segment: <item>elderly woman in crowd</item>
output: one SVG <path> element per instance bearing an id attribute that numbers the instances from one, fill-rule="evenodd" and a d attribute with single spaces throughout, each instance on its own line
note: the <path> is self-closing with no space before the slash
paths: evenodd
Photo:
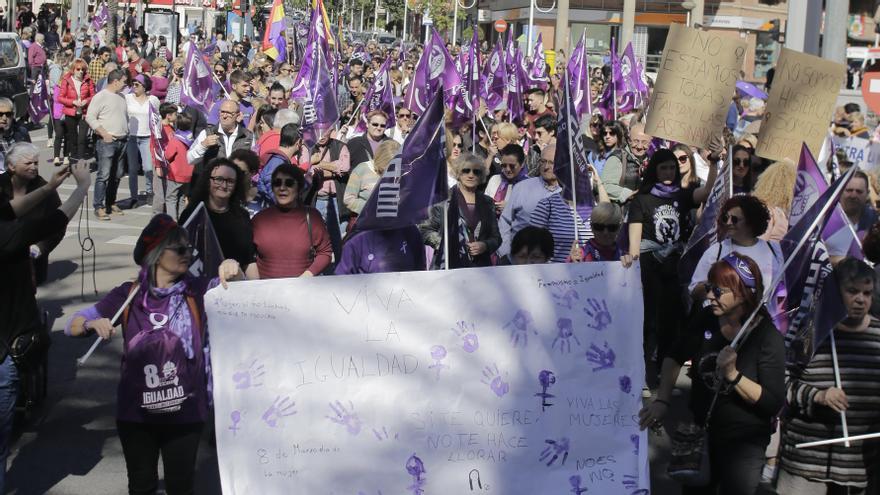
<path id="1" fill-rule="evenodd" d="M 253 229 L 248 211 L 243 207 L 248 183 L 245 172 L 233 162 L 227 159 L 218 158 L 209 162 L 193 186 L 190 202 L 180 216 L 180 221 L 183 225 L 203 202 L 213 226 L 224 258 L 236 260 L 241 266 L 247 266 L 254 261 Z"/>
<path id="2" fill-rule="evenodd" d="M 644 323 L 644 338 L 646 366 L 654 361 L 661 362 L 668 352 L 668 348 L 677 336 L 684 316 L 683 296 L 679 292 L 678 263 L 685 239 L 684 234 L 691 210 L 708 198 L 709 186 L 698 188 L 681 188 L 681 174 L 675 154 L 667 149 L 660 149 L 654 153 L 649 161 L 642 184 L 629 206 L 629 253 L 623 256 L 624 266 L 628 266 L 636 259 L 641 259 L 641 274 L 645 314 Z M 717 173 L 717 166 L 711 165 L 707 184 L 713 184 Z M 655 376 L 649 371 L 649 385 Z"/>
<path id="3" fill-rule="evenodd" d="M 609 202 L 603 202 L 596 205 L 591 212 L 590 221 L 590 229 L 594 236 L 581 246 L 573 246 L 569 261 L 575 262 L 619 261 L 624 254 L 618 245 L 618 233 L 620 229 L 622 220 L 621 207 Z"/>
<path id="4" fill-rule="evenodd" d="M 359 164 L 351 173 L 345 191 L 343 200 L 345 205 L 352 214 L 349 223 L 349 230 L 354 225 L 354 221 L 361 212 L 377 183 L 380 179 L 391 161 L 401 148 L 400 144 L 393 140 L 386 140 L 379 145 L 372 160 Z"/>
<path id="5" fill-rule="evenodd" d="M 777 242 L 764 240 L 759 237 L 765 232 L 770 220 L 770 215 L 764 203 L 756 197 L 740 195 L 728 199 L 719 211 L 718 224 L 718 233 L 724 232 L 723 239 L 714 243 L 707 248 L 700 259 L 689 284 L 689 289 L 696 300 L 701 300 L 706 296 L 707 276 L 711 265 L 734 251 L 749 257 L 756 263 L 765 281 L 769 285 L 779 273 L 783 262 L 782 250 Z"/>
<path id="6" fill-rule="evenodd" d="M 39 149 L 33 144 L 26 142 L 20 142 L 12 145 L 6 153 L 6 173 L 0 175 L 0 203 L 5 203 L 23 197 L 48 183 L 39 174 Z M 34 277 L 37 284 L 44 282 L 47 276 L 48 258 L 50 253 L 64 238 L 65 230 L 62 229 L 30 246 L 30 254 L 34 264 Z M 25 216 L 19 218 L 24 222 L 37 221 L 52 214 L 62 203 L 56 191 L 52 190 L 50 194 L 40 202 L 39 206 L 30 210 Z"/>
<path id="7" fill-rule="evenodd" d="M 844 437 L 840 415 L 845 412 L 849 437 L 876 432 L 880 419 L 880 409 L 877 405 L 880 388 L 877 372 L 880 366 L 880 321 L 869 313 L 873 293 L 877 283 L 876 273 L 865 262 L 852 258 L 844 258 L 834 270 L 847 314 L 845 319 L 836 326 L 831 336 L 810 349 L 798 348 L 793 361 L 809 361 L 805 368 L 792 370 L 787 389 L 787 420 L 783 429 L 777 490 L 781 494 L 847 493 L 868 495 L 879 492 L 877 469 L 880 465 L 880 453 L 876 441 L 853 442 L 852 446 L 846 446 L 843 442 L 808 448 L 797 448 L 797 444 Z M 841 382 L 839 387 L 835 379 L 834 362 L 836 357 Z"/>
<path id="8" fill-rule="evenodd" d="M 319 275 L 330 265 L 332 252 L 329 234 L 322 218 L 317 209 L 303 205 L 301 197 L 306 185 L 305 176 L 300 169 L 289 164 L 281 164 L 273 171 L 271 183 L 275 199 L 275 205 L 260 211 L 253 219 L 254 244 L 256 251 L 256 262 L 245 268 L 248 278 L 262 278 L 307 277 Z"/>
<path id="9" fill-rule="evenodd" d="M 160 453 L 163 459 L 166 490 L 170 493 L 193 493 L 196 459 L 202 431 L 208 415 L 208 371 L 206 319 L 203 297 L 206 291 L 216 284 L 216 279 L 196 278 L 188 273 L 193 251 L 185 230 L 164 213 L 155 216 L 143 230 L 135 246 L 134 259 L 140 269 L 137 279 L 119 285 L 95 305 L 74 314 L 65 331 L 69 336 L 81 336 L 94 333 L 107 340 L 117 332 L 111 319 L 121 307 L 125 309 L 121 317 L 123 337 L 126 343 L 117 395 L 117 428 L 128 472 L 129 493 L 156 493 L 158 482 L 158 462 Z M 134 340 L 155 328 L 170 332 L 163 343 L 177 357 L 176 380 L 164 379 L 159 353 L 145 350 L 147 345 L 131 347 Z M 151 401 L 151 395 L 171 395 L 182 388 L 186 400 L 165 402 Z"/>
<path id="10" fill-rule="evenodd" d="M 758 237 L 770 241 L 780 241 L 789 230 L 789 216 L 792 205 L 794 190 L 797 177 L 796 167 L 791 163 L 780 161 L 771 165 L 760 175 L 753 191 L 753 195 L 764 202 L 770 212 L 770 220 L 766 231 Z"/>
<path id="11" fill-rule="evenodd" d="M 507 122 L 502 122 L 491 126 L 491 142 L 488 155 L 486 159 L 486 164 L 488 168 L 488 172 L 487 176 L 491 176 L 500 173 L 501 167 L 501 161 L 500 150 L 504 149 L 507 145 L 519 143 L 520 137 L 518 129 L 514 124 Z"/>
<path id="12" fill-rule="evenodd" d="M 690 323 L 686 332 L 678 338 L 663 361 L 660 386 L 656 398 L 639 412 L 641 428 L 660 425 L 671 405 L 673 389 L 682 366 L 689 360 L 693 363 L 690 374 L 692 384 L 690 407 L 696 424 L 705 425 L 708 418 L 708 444 L 711 479 L 709 487 L 684 487 L 683 494 L 719 493 L 734 495 L 753 495 L 760 482 L 766 447 L 772 433 L 772 421 L 783 405 L 785 390 L 785 349 L 782 337 L 773 324 L 769 315 L 762 307 L 748 330 L 748 334 L 735 349 L 729 345 L 743 329 L 744 322 L 760 305 L 764 287 L 761 274 L 753 260 L 738 253 L 731 253 L 713 264 L 709 271 L 709 306 L 701 309 Z M 718 386 L 721 390 L 710 414 L 709 409 Z"/>
<path id="13" fill-rule="evenodd" d="M 528 178 L 528 171 L 525 165 L 525 155 L 522 147 L 517 144 L 509 144 L 499 151 L 501 158 L 501 173 L 493 176 L 490 178 L 486 187 L 485 194 L 493 198 L 495 204 L 496 214 L 499 217 L 503 211 L 507 201 L 516 185 L 522 181 Z"/>
<path id="14" fill-rule="evenodd" d="M 488 168 L 486 163 L 471 153 L 464 153 L 454 165 L 455 176 L 458 183 L 449 190 L 448 225 L 449 231 L 444 233 L 443 204 L 432 206 L 430 217 L 420 228 L 424 243 L 432 247 L 434 252 L 433 268 L 444 268 L 444 235 L 448 235 L 449 259 L 449 268 L 484 266 L 492 265 L 491 256 L 502 243 L 493 202 L 491 198 L 479 192 L 478 188 L 484 179 Z"/>

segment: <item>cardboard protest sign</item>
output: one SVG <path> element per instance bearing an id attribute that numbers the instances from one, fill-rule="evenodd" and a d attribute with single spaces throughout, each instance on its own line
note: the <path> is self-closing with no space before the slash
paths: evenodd
<path id="1" fill-rule="evenodd" d="M 777 64 L 768 103 L 761 126 L 756 152 L 758 156 L 777 161 L 789 158 L 794 163 L 798 163 L 802 142 L 812 150 L 819 150 L 826 135 L 839 92 L 846 77 L 846 69 L 844 65 L 821 58 L 784 48 Z"/>
<path id="2" fill-rule="evenodd" d="M 646 123 L 646 134 L 704 148 L 708 147 L 711 138 L 722 131 L 746 52 L 746 42 L 678 24 L 672 24 L 666 41 Z"/>
<path id="3" fill-rule="evenodd" d="M 619 263 L 581 263 L 238 282 L 205 295 L 210 327 L 218 457 L 223 494 L 387 494 L 422 495 L 484 492 L 513 495 L 547 493 L 649 493 L 647 436 L 637 428 L 644 372 L 642 352 L 642 312 L 639 268 L 623 269 Z"/>

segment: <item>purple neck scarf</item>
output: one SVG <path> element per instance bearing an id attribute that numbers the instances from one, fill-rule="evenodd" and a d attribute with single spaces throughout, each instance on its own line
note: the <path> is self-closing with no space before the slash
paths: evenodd
<path id="1" fill-rule="evenodd" d="M 504 174 L 500 174 L 501 182 L 493 197 L 494 201 L 499 202 L 505 199 L 508 187 L 516 184 L 522 180 L 528 178 L 526 167 L 523 165 L 519 174 L 512 179 L 508 179 Z"/>
<path id="2" fill-rule="evenodd" d="M 156 326 L 164 326 L 178 336 L 182 342 L 188 359 L 192 359 L 194 355 L 192 344 L 193 340 L 192 318 L 189 307 L 186 301 L 186 292 L 190 275 L 188 273 L 170 287 L 164 288 L 154 287 L 149 280 L 149 273 L 147 268 L 142 268 L 138 278 L 143 296 L 139 299 L 143 309 L 150 317 L 150 323 Z M 166 316 L 166 320 L 160 322 L 161 316 Z"/>
<path id="3" fill-rule="evenodd" d="M 673 198 L 677 196 L 680 190 L 680 186 L 676 184 L 671 184 L 669 185 L 657 182 L 650 191 L 650 194 L 656 197 L 663 198 Z"/>

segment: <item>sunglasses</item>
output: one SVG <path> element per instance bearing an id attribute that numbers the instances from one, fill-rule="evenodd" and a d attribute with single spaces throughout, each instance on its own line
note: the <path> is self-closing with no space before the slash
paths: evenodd
<path id="1" fill-rule="evenodd" d="M 9 111 L 5 111 L 7 112 L 0 112 L 0 117 L 5 117 L 10 118 L 13 116 L 13 112 Z"/>
<path id="2" fill-rule="evenodd" d="M 374 123 L 370 123 L 371 126 L 377 128 L 386 128 L 387 126 L 386 124 L 382 123 L 378 123 L 372 122 Z"/>
<path id="3" fill-rule="evenodd" d="M 398 114 L 398 118 L 401 119 L 407 119 L 412 118 L 412 114 Z"/>
<path id="4" fill-rule="evenodd" d="M 620 227 L 618 224 L 603 224 L 591 223 L 592 230 L 595 232 L 604 232 L 606 231 L 610 233 L 614 233 L 618 231 Z"/>
<path id="5" fill-rule="evenodd" d="M 739 217 L 734 215 L 730 215 L 726 213 L 722 215 L 721 219 L 722 223 L 726 224 L 729 222 L 731 225 L 736 226 L 739 222 L 742 219 Z"/>
<path id="6" fill-rule="evenodd" d="M 283 186 L 289 188 L 293 188 L 297 182 L 291 178 L 283 179 L 277 178 L 272 181 L 272 187 L 278 188 Z"/>
<path id="7" fill-rule="evenodd" d="M 173 252 L 179 256 L 191 255 L 193 251 L 193 245 L 182 245 L 178 246 L 169 246 L 164 248 Z"/>
<path id="8" fill-rule="evenodd" d="M 720 287 L 714 284 L 708 283 L 707 282 L 706 287 L 707 291 L 712 293 L 716 299 L 720 298 L 724 293 L 732 292 L 731 289 L 725 288 Z"/>
<path id="9" fill-rule="evenodd" d="M 453 142 L 452 144 L 452 148 L 457 149 L 462 149 L 463 147 L 462 143 L 457 143 Z"/>
<path id="10" fill-rule="evenodd" d="M 209 178 L 215 186 L 221 186 L 234 187 L 236 183 L 236 179 L 232 178 L 227 178 L 220 176 L 213 176 Z"/>
<path id="11" fill-rule="evenodd" d="M 678 162 L 683 164 L 688 162 L 689 161 L 689 157 L 687 155 L 683 155 L 676 158 Z"/>
<path id="12" fill-rule="evenodd" d="M 747 159 L 734 158 L 732 161 L 734 167 L 739 166 L 748 166 L 750 165 L 750 161 L 751 160 Z"/>
<path id="13" fill-rule="evenodd" d="M 460 171 L 462 175 L 472 174 L 476 176 L 480 176 L 483 174 L 483 170 L 479 169 L 464 168 Z"/>
<path id="14" fill-rule="evenodd" d="M 616 132 L 612 130 L 605 130 L 603 134 L 605 136 L 612 136 L 617 137 Z"/>
<path id="15" fill-rule="evenodd" d="M 502 163 L 504 162 L 500 163 L 500 168 L 505 169 L 513 169 L 515 168 L 520 165 L 517 163 L 512 164 L 508 163 Z"/>

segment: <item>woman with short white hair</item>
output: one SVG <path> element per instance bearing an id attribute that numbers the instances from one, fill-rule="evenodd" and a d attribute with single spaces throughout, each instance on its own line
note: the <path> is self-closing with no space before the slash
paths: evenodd
<path id="1" fill-rule="evenodd" d="M 465 153 L 456 161 L 451 164 L 457 184 L 449 189 L 447 214 L 449 258 L 449 268 L 488 266 L 492 264 L 491 256 L 501 244 L 501 237 L 494 209 L 494 202 L 492 198 L 479 192 L 478 188 L 483 182 L 488 171 L 488 164 L 479 157 L 471 153 Z M 438 269 L 445 265 L 443 217 L 444 204 L 432 206 L 430 218 L 420 228 L 424 242 L 434 249 L 433 268 Z"/>

